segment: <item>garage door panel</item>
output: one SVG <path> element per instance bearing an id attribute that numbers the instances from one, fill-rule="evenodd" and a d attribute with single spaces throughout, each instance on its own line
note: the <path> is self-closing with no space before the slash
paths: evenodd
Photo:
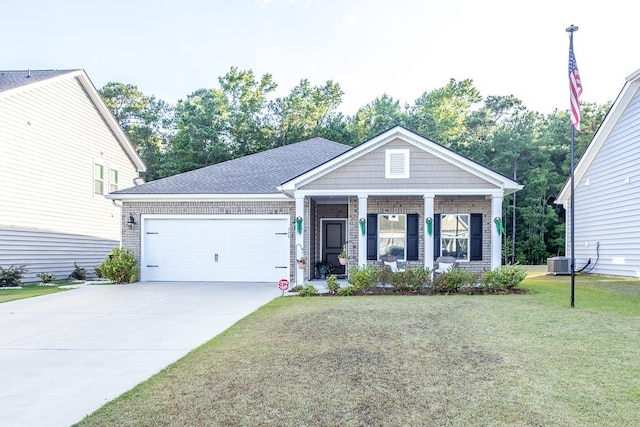
<path id="1" fill-rule="evenodd" d="M 180 218 L 156 219 L 145 219 L 142 276 L 143 280 L 155 281 L 170 280 L 201 281 L 276 281 L 289 275 L 289 256 L 288 221 L 284 219 L 202 219 Z"/>

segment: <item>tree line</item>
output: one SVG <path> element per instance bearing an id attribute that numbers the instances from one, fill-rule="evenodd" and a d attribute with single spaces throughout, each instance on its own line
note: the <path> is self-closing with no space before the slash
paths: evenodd
<path id="1" fill-rule="evenodd" d="M 257 77 L 252 71 L 232 68 L 218 80 L 219 87 L 198 89 L 173 105 L 143 93 L 134 85 L 112 82 L 98 90 L 105 102 L 147 165 L 146 180 L 150 181 L 314 137 L 320 137 L 353 146 L 363 142 L 396 125 L 400 125 L 523 184 L 524 189 L 505 199 L 503 256 L 505 263 L 544 264 L 549 256 L 564 255 L 565 233 L 564 210 L 553 203 L 570 174 L 570 120 L 567 110 L 556 110 L 548 115 L 530 111 L 513 95 L 495 95 L 483 97 L 470 79 L 458 81 L 451 79 L 445 86 L 424 93 L 411 104 L 403 104 L 387 94 L 377 97 L 348 117 L 340 112 L 343 92 L 339 84 L 330 80 L 317 87 L 304 78 L 285 97 L 273 97 L 277 84 L 269 73 Z M 581 131 L 576 133 L 575 142 L 576 163 L 611 106 L 582 103 Z"/>

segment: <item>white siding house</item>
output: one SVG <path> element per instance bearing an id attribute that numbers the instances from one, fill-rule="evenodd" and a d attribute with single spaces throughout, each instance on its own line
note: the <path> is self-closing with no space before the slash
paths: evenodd
<path id="1" fill-rule="evenodd" d="M 0 266 L 26 265 L 28 272 L 23 281 L 35 281 L 37 273 L 50 272 L 62 279 L 67 278 L 76 263 L 92 275 L 95 267 L 113 247 L 119 246 L 122 226 L 120 207 L 105 197 L 109 192 L 130 187 L 145 167 L 142 161 L 103 102 L 84 70 L 46 71 L 0 71 L 0 192 Z"/>
<path id="2" fill-rule="evenodd" d="M 633 277 L 640 277 L 640 69 L 627 78 L 623 88 L 585 152 L 576 166 L 574 174 L 575 223 L 574 230 L 576 271 L 583 268 L 585 272 Z M 555 202 L 563 205 L 567 211 L 567 224 L 566 253 L 571 254 L 570 239 L 571 186 L 568 180 Z"/>

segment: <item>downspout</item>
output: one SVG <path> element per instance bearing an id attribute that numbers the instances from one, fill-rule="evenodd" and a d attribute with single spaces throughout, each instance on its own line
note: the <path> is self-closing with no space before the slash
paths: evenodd
<path id="1" fill-rule="evenodd" d="M 123 231 L 122 224 L 122 218 L 123 206 L 118 204 L 115 199 L 112 199 L 112 203 L 115 207 L 119 209 L 119 222 L 118 220 L 119 226 L 119 249 L 122 249 L 122 243 L 123 245 L 122 238 Z"/>

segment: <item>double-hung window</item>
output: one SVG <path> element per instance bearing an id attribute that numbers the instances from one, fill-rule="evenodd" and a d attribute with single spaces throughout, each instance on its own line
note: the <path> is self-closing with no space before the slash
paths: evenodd
<path id="1" fill-rule="evenodd" d="M 366 233 L 367 237 L 367 260 L 379 260 L 381 256 L 387 255 L 391 255 L 395 256 L 397 260 L 414 261 L 418 260 L 419 252 L 419 214 L 377 214 L 373 213 L 367 215 Z"/>
<path id="2" fill-rule="evenodd" d="M 393 255 L 399 260 L 405 260 L 406 234 L 406 215 L 402 214 L 396 214 L 392 215 L 384 214 L 379 216 L 378 221 L 379 230 L 378 235 L 378 253 L 381 255 Z"/>
<path id="3" fill-rule="evenodd" d="M 118 183 L 119 177 L 118 170 L 116 169 L 110 169 L 109 186 L 109 192 L 113 192 L 118 190 Z"/>
<path id="4" fill-rule="evenodd" d="M 105 188 L 105 166 L 99 163 L 94 163 L 94 174 L 93 172 L 94 178 L 94 194 L 99 195 L 103 195 Z"/>
<path id="5" fill-rule="evenodd" d="M 440 221 L 441 229 L 441 254 L 444 256 L 451 256 L 460 261 L 469 261 L 470 222 L 470 218 L 469 214 L 443 214 Z"/>

